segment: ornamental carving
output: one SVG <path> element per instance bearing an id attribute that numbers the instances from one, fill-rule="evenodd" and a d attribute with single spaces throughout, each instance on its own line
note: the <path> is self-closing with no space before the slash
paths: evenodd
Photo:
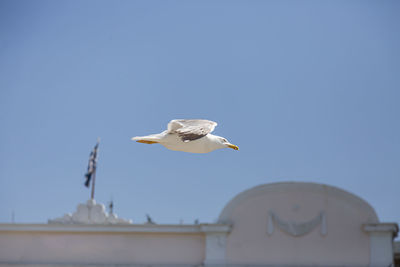
<path id="1" fill-rule="evenodd" d="M 79 204 L 76 211 L 72 214 L 68 213 L 61 217 L 47 221 L 52 224 L 132 224 L 131 220 L 127 220 L 120 218 L 115 214 L 112 213 L 110 214 L 107 213 L 103 204 L 96 203 L 96 201 L 92 199 L 89 199 L 86 204 Z"/>
<path id="2" fill-rule="evenodd" d="M 325 212 L 321 211 L 317 216 L 308 221 L 302 222 L 286 221 L 281 218 L 275 213 L 272 211 L 268 211 L 268 221 L 267 232 L 270 236 L 274 231 L 275 227 L 277 227 L 283 231 L 288 234 L 296 237 L 304 235 L 309 233 L 319 225 L 320 225 L 320 231 L 321 235 L 327 235 L 326 217 Z"/>

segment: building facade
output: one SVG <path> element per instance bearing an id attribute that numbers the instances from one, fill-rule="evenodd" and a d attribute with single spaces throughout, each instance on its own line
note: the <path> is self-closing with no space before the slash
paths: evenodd
<path id="1" fill-rule="evenodd" d="M 0 266 L 204 266 L 235 266 L 239 267 L 266 266 L 288 267 L 293 266 L 336 266 L 383 267 L 394 266 L 394 258 L 398 256 L 398 245 L 393 243 L 398 231 L 398 224 L 380 222 L 373 208 L 365 201 L 355 195 L 338 188 L 326 185 L 311 183 L 288 182 L 261 185 L 245 191 L 234 197 L 221 212 L 217 224 L 181 225 L 133 224 L 114 215 L 105 213 L 103 206 L 92 201 L 79 205 L 76 212 L 50 221 L 46 224 L 0 224 Z"/>

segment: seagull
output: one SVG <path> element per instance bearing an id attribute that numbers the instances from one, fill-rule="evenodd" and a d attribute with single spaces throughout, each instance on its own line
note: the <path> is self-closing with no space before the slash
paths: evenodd
<path id="1" fill-rule="evenodd" d="M 238 146 L 232 144 L 223 137 L 211 134 L 217 125 L 217 123 L 209 120 L 199 119 L 176 119 L 169 122 L 166 130 L 158 134 L 154 134 L 146 136 L 134 137 L 131 139 L 140 143 L 151 144 L 159 143 L 168 149 L 176 151 L 180 151 L 194 153 L 207 153 L 222 148 L 231 148 L 235 150 L 239 150 Z"/>

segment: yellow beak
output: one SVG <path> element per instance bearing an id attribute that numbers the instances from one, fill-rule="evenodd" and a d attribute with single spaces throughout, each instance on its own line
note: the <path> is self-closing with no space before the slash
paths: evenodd
<path id="1" fill-rule="evenodd" d="M 230 148 L 234 149 L 235 150 L 239 150 L 239 147 L 235 145 L 229 143 L 226 145 Z"/>

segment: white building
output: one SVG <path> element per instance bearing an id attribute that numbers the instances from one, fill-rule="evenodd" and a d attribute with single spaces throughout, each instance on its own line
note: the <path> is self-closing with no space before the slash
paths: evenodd
<path id="1" fill-rule="evenodd" d="M 51 221 L 47 224 L 0 224 L 0 266 L 168 266 L 222 266 L 231 267 L 276 266 L 360 266 L 383 267 L 394 266 L 394 255 L 399 256 L 398 244 L 394 245 L 393 240 L 398 231 L 398 224 L 380 222 L 374 210 L 367 202 L 352 194 L 341 189 L 322 184 L 289 182 L 261 185 L 243 192 L 232 199 L 222 211 L 216 224 L 179 225 L 134 224 L 105 213 L 103 206 L 91 201 L 80 205 L 75 213 Z"/>

